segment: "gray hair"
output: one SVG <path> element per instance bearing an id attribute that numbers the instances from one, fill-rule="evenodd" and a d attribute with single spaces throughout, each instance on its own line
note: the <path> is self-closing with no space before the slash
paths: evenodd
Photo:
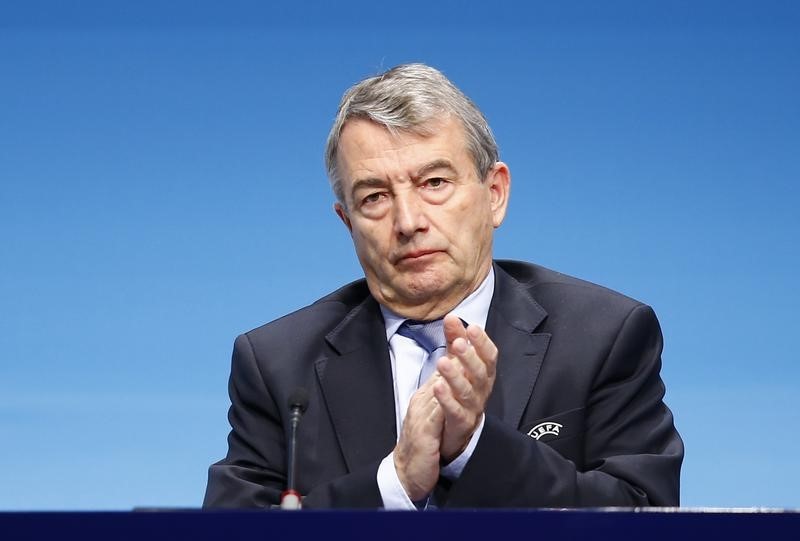
<path id="1" fill-rule="evenodd" d="M 464 127 L 467 149 L 472 157 L 479 179 L 483 180 L 500 157 L 496 142 L 486 119 L 477 106 L 437 69 L 423 64 L 403 64 L 395 67 L 379 75 L 365 79 L 349 88 L 343 96 L 326 144 L 325 163 L 330 183 L 339 202 L 345 204 L 344 195 L 337 169 L 337 158 L 340 136 L 345 123 L 352 118 L 363 118 L 384 126 L 392 133 L 409 132 L 428 137 L 433 133 L 431 121 L 452 116 L 459 119 Z"/>

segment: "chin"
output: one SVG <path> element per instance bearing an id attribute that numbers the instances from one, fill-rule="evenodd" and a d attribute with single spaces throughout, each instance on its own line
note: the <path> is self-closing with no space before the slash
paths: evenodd
<path id="1" fill-rule="evenodd" d="M 453 290 L 454 282 L 437 275 L 418 276 L 409 281 L 401 288 L 402 296 L 411 301 L 422 303 L 430 301 L 432 297 L 442 297 Z"/>

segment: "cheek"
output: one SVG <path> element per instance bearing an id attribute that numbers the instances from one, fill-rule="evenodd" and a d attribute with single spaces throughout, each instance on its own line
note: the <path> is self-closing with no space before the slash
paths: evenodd
<path id="1" fill-rule="evenodd" d="M 388 246 L 387 242 L 383 240 L 380 229 L 374 228 L 370 228 L 359 227 L 353 229 L 353 237 L 357 252 L 372 259 L 380 259 L 385 256 Z"/>
<path id="2" fill-rule="evenodd" d="M 482 237 L 487 227 L 492 229 L 492 217 L 488 208 L 480 202 L 471 201 L 467 201 L 459 205 L 456 213 L 450 217 L 450 223 L 454 232 L 458 237 L 476 239 Z"/>
<path id="3" fill-rule="evenodd" d="M 450 222 L 450 239 L 452 244 L 458 251 L 465 262 L 483 258 L 485 254 L 484 247 L 489 243 L 494 231 L 493 223 L 491 214 L 484 205 L 472 203 L 461 206 L 458 215 L 453 217 Z"/>

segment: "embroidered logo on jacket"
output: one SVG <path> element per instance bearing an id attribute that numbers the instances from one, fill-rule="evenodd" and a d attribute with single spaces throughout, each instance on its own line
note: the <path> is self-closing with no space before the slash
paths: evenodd
<path id="1" fill-rule="evenodd" d="M 539 440 L 542 436 L 547 435 L 559 436 L 560 430 L 563 426 L 562 424 L 551 422 L 544 422 L 535 426 L 528 431 L 527 435 L 537 440 Z"/>

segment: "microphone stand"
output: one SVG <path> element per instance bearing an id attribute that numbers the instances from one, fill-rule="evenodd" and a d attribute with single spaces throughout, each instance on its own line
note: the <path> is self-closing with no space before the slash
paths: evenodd
<path id="1" fill-rule="evenodd" d="M 296 461 L 297 429 L 301 418 L 308 405 L 308 394 L 306 390 L 302 388 L 296 388 L 289 397 L 290 419 L 290 436 L 287 457 L 287 487 L 281 496 L 280 508 L 286 510 L 298 510 L 302 508 L 301 494 L 296 490 Z"/>

